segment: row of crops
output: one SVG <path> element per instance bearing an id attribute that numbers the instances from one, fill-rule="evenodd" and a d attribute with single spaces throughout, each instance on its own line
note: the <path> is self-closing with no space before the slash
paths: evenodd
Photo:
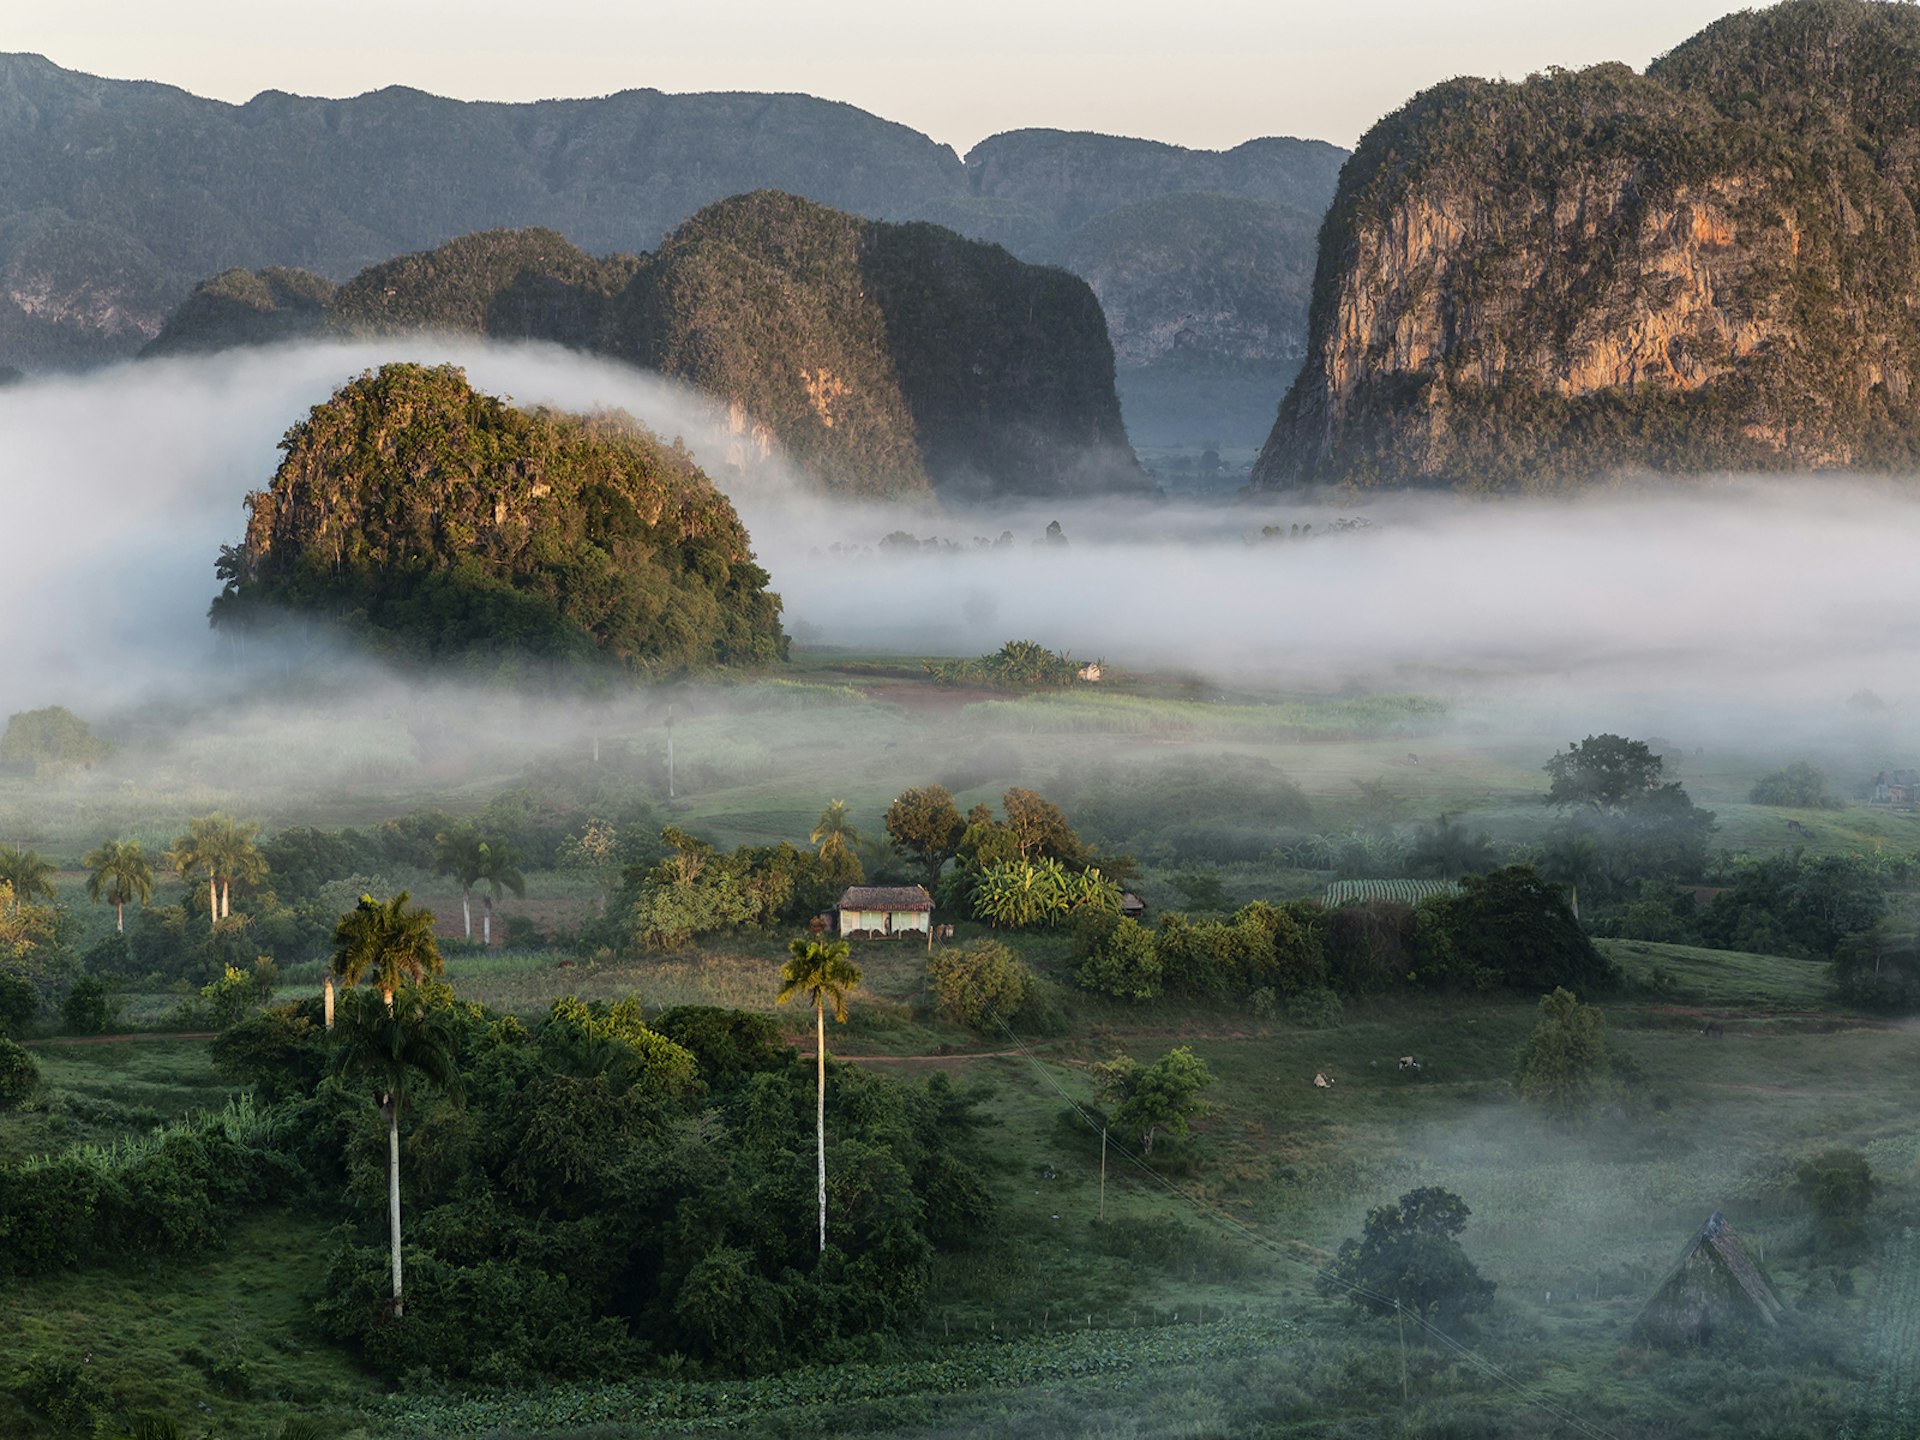
<path id="1" fill-rule="evenodd" d="M 1276 1316 L 1126 1330 L 1091 1330 L 956 1345 L 936 1358 L 883 1364 L 849 1364 L 804 1368 L 747 1381 L 644 1381 L 591 1387 L 577 1386 L 487 1398 L 439 1399 L 412 1395 L 394 1400 L 380 1432 L 394 1440 L 449 1440 L 503 1433 L 532 1434 L 599 1424 L 645 1424 L 652 1434 L 759 1429 L 782 1412 L 997 1389 L 1013 1389 L 1147 1369 L 1244 1357 L 1269 1350 L 1291 1339 L 1292 1324 Z"/>
<path id="2" fill-rule="evenodd" d="M 1336 881 L 1329 884 L 1325 891 L 1324 902 L 1327 907 L 1332 908 L 1347 904 L 1388 901 L 1412 905 L 1429 898 L 1457 893 L 1459 886 L 1454 882 L 1442 880 L 1403 879 L 1357 879 Z"/>

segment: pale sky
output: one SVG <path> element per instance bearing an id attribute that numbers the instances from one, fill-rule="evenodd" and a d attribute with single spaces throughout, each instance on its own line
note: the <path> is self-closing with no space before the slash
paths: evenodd
<path id="1" fill-rule="evenodd" d="M 239 102 L 266 88 L 339 98 L 396 83 L 464 99 L 516 100 L 600 95 L 623 89 L 798 91 L 847 102 L 929 133 L 961 151 L 996 131 L 1040 125 L 1138 136 L 1220 149 L 1259 135 L 1293 134 L 1351 146 L 1370 123 L 1425 86 L 1460 73 L 1517 79 L 1542 67 L 1622 60 L 1637 68 L 1739 5 L 1720 0 L 1624 0 L 1568 5 L 1551 0 L 985 0 L 934 5 L 908 0 L 427 0 L 341 0 L 295 5 L 286 0 L 7 0 L 0 7 L 0 50 L 37 52 L 70 70 L 170 83 L 204 96 Z"/>

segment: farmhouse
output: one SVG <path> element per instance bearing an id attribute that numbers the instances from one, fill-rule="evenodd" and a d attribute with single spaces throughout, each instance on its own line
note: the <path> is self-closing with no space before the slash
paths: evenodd
<path id="1" fill-rule="evenodd" d="M 1876 777 L 1872 799 L 1873 803 L 1901 808 L 1910 808 L 1920 802 L 1920 773 L 1911 770 L 1895 769 L 1880 772 Z"/>
<path id="2" fill-rule="evenodd" d="M 1742 1241 L 1717 1210 L 1690 1241 L 1675 1268 L 1635 1321 L 1633 1336 L 1644 1343 L 1671 1348 L 1707 1343 L 1717 1334 L 1745 1327 L 1773 1327 L 1784 1308 Z"/>
<path id="3" fill-rule="evenodd" d="M 926 939 L 930 929 L 933 900 L 923 886 L 908 886 L 854 886 L 847 889 L 835 905 L 836 931 L 843 938 L 888 938 L 909 933 Z"/>

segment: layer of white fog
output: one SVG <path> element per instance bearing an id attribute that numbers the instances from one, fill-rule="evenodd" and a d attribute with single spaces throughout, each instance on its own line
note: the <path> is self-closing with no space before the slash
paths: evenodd
<path id="1" fill-rule="evenodd" d="M 296 347 L 133 365 L 0 389 L 0 602 L 11 621 L 0 681 L 0 713 L 48 704 L 111 705 L 159 690 L 190 691 L 221 662 L 205 620 L 218 546 L 241 538 L 244 493 L 267 484 L 282 433 L 347 378 L 384 359 L 455 360 L 481 390 L 565 408 L 625 407 L 666 436 L 683 435 L 740 508 L 801 643 L 934 655 L 979 654 L 1017 637 L 1129 667 L 1313 688 L 1480 689 L 1569 709 L 1567 722 L 1606 729 L 1605 708 L 1833 712 L 1862 690 L 1898 706 L 1920 672 L 1920 575 L 1903 542 L 1920 528 L 1920 503 L 1908 489 L 1827 478 L 1608 491 L 1575 501 L 1342 500 L 1309 506 L 1286 500 L 1183 507 L 1062 502 L 959 515 L 838 505 L 810 497 L 769 466 L 741 476 L 696 399 L 627 369 L 547 348 L 421 340 Z M 893 531 L 954 542 L 958 549 L 879 545 Z M 1035 544 L 1053 520 L 1068 543 Z"/>

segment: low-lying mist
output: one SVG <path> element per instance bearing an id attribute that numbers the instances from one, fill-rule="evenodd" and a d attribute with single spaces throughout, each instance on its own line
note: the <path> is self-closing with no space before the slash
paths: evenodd
<path id="1" fill-rule="evenodd" d="M 1568 729 L 1613 728 L 1630 716 L 1829 718 L 1864 691 L 1898 717 L 1920 660 L 1920 576 L 1898 547 L 1920 518 L 1912 491 L 1827 477 L 1601 491 L 1578 499 L 1487 502 L 1427 497 L 1211 505 L 1060 501 L 954 514 L 838 503 L 812 495 L 772 463 L 742 474 L 698 397 L 630 369 L 548 348 L 424 338 L 310 345 L 132 365 L 0 389 L 0 444 L 8 479 L 0 536 L 0 601 L 15 619 L 0 685 L 0 708 L 117 706 L 158 694 L 192 695 L 217 679 L 225 661 L 205 622 L 218 546 L 240 538 L 243 495 L 271 477 L 283 431 L 348 377 L 388 359 L 453 360 L 485 391 L 570 409 L 621 405 L 667 436 L 682 435 L 742 511 L 800 644 L 933 655 L 978 654 L 1018 637 L 1136 670 L 1175 670 L 1230 687 L 1441 689 L 1528 702 Z"/>

